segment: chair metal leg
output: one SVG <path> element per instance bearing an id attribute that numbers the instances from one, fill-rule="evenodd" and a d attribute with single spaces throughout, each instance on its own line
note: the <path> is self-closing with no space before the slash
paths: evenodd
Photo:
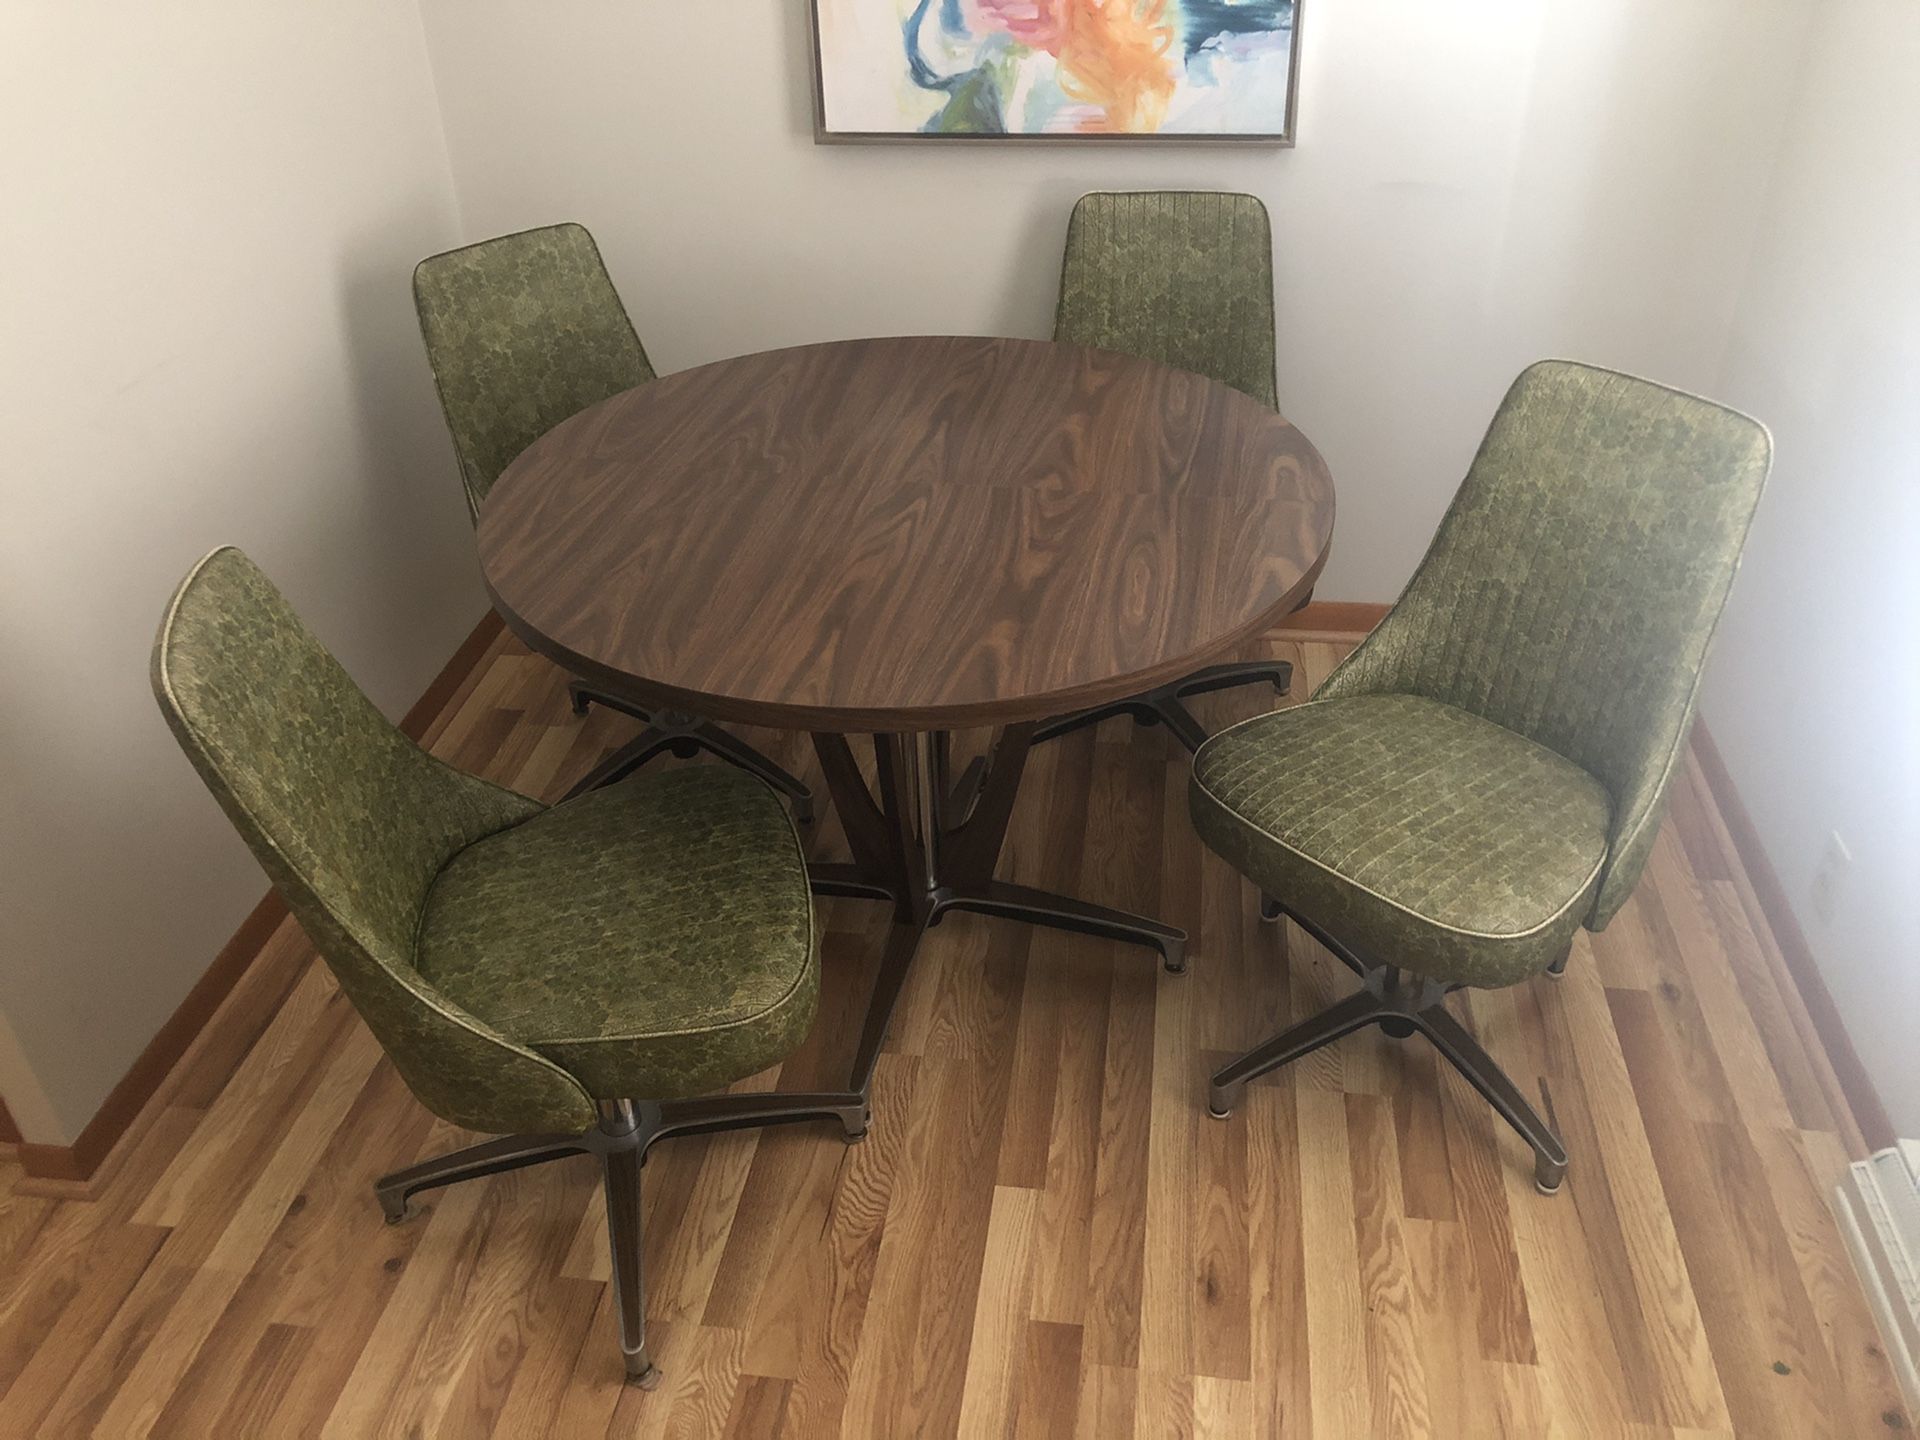
<path id="1" fill-rule="evenodd" d="M 1291 686 L 1292 663 L 1281 660 L 1264 660 L 1252 662 L 1221 664 L 1206 667 L 1177 682 L 1171 687 L 1176 697 L 1184 698 L 1262 682 L 1271 684 L 1275 694 L 1285 695 Z"/>
<path id="2" fill-rule="evenodd" d="M 1290 1028 L 1216 1072 L 1209 1085 L 1209 1113 L 1216 1119 L 1226 1119 L 1236 1106 L 1248 1080 L 1300 1058 L 1382 1018 L 1382 1008 L 1377 997 L 1363 990 Z"/>
<path id="3" fill-rule="evenodd" d="M 1035 730 L 1031 743 L 1038 744 L 1118 716 L 1129 716 L 1138 724 L 1148 727 L 1160 723 L 1161 717 L 1151 701 L 1143 697 L 1128 699 L 1072 713 L 1046 722 Z"/>
<path id="4" fill-rule="evenodd" d="M 680 758 L 691 758 L 702 749 L 760 778 L 791 799 L 797 821 L 805 825 L 815 817 L 811 791 L 796 777 L 746 743 L 717 726 L 694 717 L 671 712 L 651 713 L 575 680 L 568 685 L 575 713 L 585 713 L 587 702 L 602 704 L 646 722 L 645 730 L 605 758 L 566 794 L 567 801 L 620 781 L 665 750 Z"/>
<path id="5" fill-rule="evenodd" d="M 1421 981 L 1395 967 L 1366 964 L 1331 937 L 1309 926 L 1315 937 L 1364 974 L 1365 988 L 1291 1028 L 1222 1068 L 1211 1077 L 1208 1109 L 1216 1119 L 1230 1115 L 1249 1080 L 1375 1022 L 1396 1040 L 1421 1032 L 1523 1138 L 1536 1154 L 1535 1183 L 1541 1193 L 1551 1195 L 1561 1187 L 1569 1161 L 1562 1141 L 1515 1084 L 1444 1005 L 1451 987 L 1440 981 Z"/>
<path id="6" fill-rule="evenodd" d="M 814 817 L 813 798 L 810 789 L 799 779 L 754 748 L 730 733 L 711 723 L 697 722 L 689 732 L 695 744 L 722 759 L 762 779 L 791 800 L 796 820 L 803 824 L 810 823 Z"/>
<path id="7" fill-rule="evenodd" d="M 410 1217 L 410 1197 L 421 1192 L 590 1151 L 590 1147 L 580 1135 L 535 1134 L 504 1137 L 455 1151 L 380 1178 L 374 1188 L 387 1223 L 398 1224 Z"/>
<path id="8" fill-rule="evenodd" d="M 1035 731 L 1032 743 L 1038 744 L 1114 716 L 1127 715 L 1143 726 L 1164 724 L 1189 752 L 1195 752 L 1207 738 L 1206 732 L 1182 701 L 1187 697 L 1254 683 L 1269 683 L 1282 695 L 1290 686 L 1292 668 L 1289 662 L 1273 660 L 1210 666 L 1171 683 L 1107 705 L 1076 712 L 1047 722 Z"/>
<path id="9" fill-rule="evenodd" d="M 563 800 L 571 800 L 622 780 L 660 753 L 675 748 L 675 737 L 668 731 L 650 725 L 636 737 L 607 756 L 567 792 Z"/>
<path id="10" fill-rule="evenodd" d="M 1283 917 L 1284 909 L 1280 901 L 1269 894 L 1263 892 L 1260 898 L 1260 919 L 1267 923 L 1276 923 Z"/>
<path id="11" fill-rule="evenodd" d="M 802 1093 L 794 1092 L 734 1093 L 666 1101 L 600 1101 L 600 1123 L 579 1134 L 538 1134 L 500 1137 L 382 1177 L 374 1186 L 389 1224 L 408 1218 L 410 1196 L 422 1191 L 576 1155 L 593 1154 L 602 1161 L 614 1297 L 627 1380 L 644 1389 L 654 1389 L 662 1376 L 646 1349 L 641 1196 L 641 1168 L 651 1144 L 670 1136 L 762 1126 L 804 1120 L 829 1119 L 839 1122 L 849 1144 L 863 1139 L 871 1122 L 870 1087 L 865 1081 L 847 1092 Z M 904 968 L 888 996 L 889 1010 Z M 869 1048 L 877 1055 L 878 1033 Z"/>
<path id="12" fill-rule="evenodd" d="M 719 1095 L 659 1102 L 659 1120 L 646 1137 L 645 1146 L 666 1137 L 831 1118 L 841 1124 L 845 1139 L 851 1144 L 865 1138 L 872 1119 L 869 1097 L 863 1092 L 771 1092 L 742 1094 L 729 1092 Z"/>
<path id="13" fill-rule="evenodd" d="M 576 716 L 585 716 L 591 704 L 597 704 L 648 724 L 653 721 L 653 711 L 593 686 L 584 681 L 576 679 L 568 682 L 569 705 Z"/>
<path id="14" fill-rule="evenodd" d="M 645 1342 L 645 1300 L 641 1224 L 641 1165 L 643 1154 L 638 1116 L 631 1101 L 603 1104 L 600 1133 L 613 1288 L 624 1364 L 629 1382 L 645 1390 L 657 1387 L 662 1375 L 648 1355 Z"/>
<path id="15" fill-rule="evenodd" d="M 1571 943 L 1568 948 L 1547 967 L 1545 973 L 1549 979 L 1557 981 L 1564 977 L 1571 955 Z"/>
<path id="16" fill-rule="evenodd" d="M 1161 721 L 1172 735 L 1191 753 L 1195 753 L 1209 738 L 1204 728 L 1180 699 L 1170 694 L 1156 702 L 1155 707 Z"/>
<path id="17" fill-rule="evenodd" d="M 1564 1146 L 1552 1128 L 1542 1119 L 1515 1084 L 1450 1012 L 1437 1005 L 1412 1017 L 1416 1026 L 1533 1149 L 1536 1156 L 1535 1186 L 1545 1195 L 1559 1191 L 1569 1162 Z"/>

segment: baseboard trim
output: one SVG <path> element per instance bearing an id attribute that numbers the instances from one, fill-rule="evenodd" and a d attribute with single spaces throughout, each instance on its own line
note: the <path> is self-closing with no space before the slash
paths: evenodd
<path id="1" fill-rule="evenodd" d="M 399 728 L 414 741 L 424 743 L 430 727 L 470 676 L 493 643 L 504 631 L 504 621 L 490 609 L 400 722 Z"/>
<path id="2" fill-rule="evenodd" d="M 1896 1136 L 1883 1102 L 1859 1058 L 1791 904 L 1713 738 L 1705 722 L 1696 722 L 1691 740 L 1701 773 L 1713 798 L 1805 1010 L 1869 1152 L 1895 1144 Z"/>
<path id="3" fill-rule="evenodd" d="M 269 892 L 243 921 L 174 1012 L 169 1016 L 72 1144 L 66 1146 L 15 1141 L 17 1158 L 27 1178 L 68 1186 L 87 1187 L 100 1172 L 115 1148 L 136 1129 L 136 1122 L 251 967 L 289 912 L 277 893 Z M 489 610 L 400 723 L 402 731 L 420 741 L 504 629 L 498 615 Z M 13 1122 L 0 1100 L 0 1142 Z"/>
<path id="4" fill-rule="evenodd" d="M 1377 625 L 1391 607 L 1385 604 L 1370 602 L 1312 601 L 1280 620 L 1273 633 L 1296 640 L 1304 633 L 1325 635 L 1343 639 L 1366 635 Z"/>
<path id="5" fill-rule="evenodd" d="M 257 956 L 288 911 L 276 893 L 270 893 L 257 904 L 125 1074 L 70 1146 L 22 1143 L 17 1153 L 24 1172 L 32 1178 L 85 1183 L 97 1172 L 115 1144 L 120 1140 Z"/>

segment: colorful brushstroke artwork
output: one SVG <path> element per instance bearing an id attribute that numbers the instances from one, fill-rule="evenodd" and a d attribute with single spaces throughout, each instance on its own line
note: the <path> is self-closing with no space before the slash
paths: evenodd
<path id="1" fill-rule="evenodd" d="M 1298 0 L 815 0 L 820 138 L 1229 137 L 1291 141 Z"/>

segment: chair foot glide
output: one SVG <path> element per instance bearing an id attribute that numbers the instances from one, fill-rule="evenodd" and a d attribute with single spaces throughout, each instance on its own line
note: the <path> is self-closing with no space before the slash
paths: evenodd
<path id="1" fill-rule="evenodd" d="M 1209 1088 L 1207 1111 L 1211 1118 L 1224 1121 L 1230 1118 L 1237 1106 L 1243 1086 L 1235 1085 L 1225 1087 L 1213 1083 Z"/>

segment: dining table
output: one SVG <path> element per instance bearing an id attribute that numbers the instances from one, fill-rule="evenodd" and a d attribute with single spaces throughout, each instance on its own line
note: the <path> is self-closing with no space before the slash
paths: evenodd
<path id="1" fill-rule="evenodd" d="M 1149 691 L 1236 651 L 1301 604 L 1326 561 L 1334 520 L 1334 489 L 1322 456 L 1294 424 L 1252 398 L 1207 377 L 1135 356 L 1053 342 L 972 336 L 903 336 L 830 341 L 717 360 L 621 392 L 557 424 L 506 467 L 478 516 L 479 561 L 492 602 L 518 639 L 592 685 L 674 713 L 809 733 L 850 854 L 808 866 L 815 894 L 872 899 L 892 910 L 844 1091 L 669 1102 L 664 1130 L 701 1130 L 827 1113 L 862 1134 L 889 1020 L 927 931 L 950 911 L 969 911 L 1148 946 L 1172 972 L 1185 969 L 1185 933 L 1156 919 L 999 878 L 997 866 L 1035 730 L 1049 719 Z M 992 737 L 972 764 L 956 766 L 954 732 L 979 729 Z M 640 762 L 617 751 L 592 777 L 604 784 Z"/>

